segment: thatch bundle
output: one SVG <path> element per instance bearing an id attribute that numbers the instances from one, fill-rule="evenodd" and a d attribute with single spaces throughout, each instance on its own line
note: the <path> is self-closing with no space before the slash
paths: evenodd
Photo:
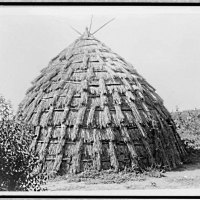
<path id="1" fill-rule="evenodd" d="M 158 95 L 153 87 L 140 75 L 137 72 L 132 65 L 128 63 L 121 57 L 112 51 L 92 35 L 86 29 L 85 33 L 72 44 L 64 50 L 50 62 L 48 67 L 42 70 L 40 75 L 33 81 L 32 86 L 27 92 L 25 98 L 21 104 L 22 117 L 26 121 L 35 126 L 35 138 L 32 144 L 31 148 L 40 154 L 41 165 L 41 169 L 57 173 L 77 173 L 89 169 L 94 169 L 98 170 L 114 168 L 117 171 L 129 167 L 137 169 L 158 165 L 170 168 L 174 168 L 181 163 L 183 158 L 187 154 L 176 131 L 174 123 L 169 113 L 163 105 L 163 101 Z"/>

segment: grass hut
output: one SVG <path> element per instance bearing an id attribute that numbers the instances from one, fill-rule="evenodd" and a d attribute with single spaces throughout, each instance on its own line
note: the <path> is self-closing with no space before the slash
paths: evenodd
<path id="1" fill-rule="evenodd" d="M 22 113 L 21 117 L 27 122 L 34 125 L 35 129 L 35 137 L 30 148 L 39 153 L 41 164 L 41 169 L 50 172 L 65 174 L 66 173 L 78 173 L 89 169 L 100 170 L 113 169 L 116 171 L 130 167 L 137 170 L 142 169 L 148 166 L 164 166 L 169 169 L 174 168 L 181 164 L 183 159 L 186 154 L 184 147 L 176 130 L 175 125 L 160 96 L 156 93 L 154 88 L 135 70 L 133 66 L 97 39 L 87 30 L 74 42 L 67 48 L 50 61 L 49 65 L 41 71 L 41 74 L 32 82 L 32 86 L 26 93 L 26 95 L 20 106 Z"/>

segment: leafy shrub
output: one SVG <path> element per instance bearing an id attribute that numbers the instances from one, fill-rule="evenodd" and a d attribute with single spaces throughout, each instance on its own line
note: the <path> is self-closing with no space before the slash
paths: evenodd
<path id="1" fill-rule="evenodd" d="M 19 191 L 28 191 L 32 190 L 35 191 L 46 190 L 42 186 L 46 181 L 45 175 L 40 173 L 36 173 L 37 166 L 39 165 L 38 157 L 32 152 L 28 149 L 33 138 L 33 128 L 25 124 L 21 121 L 15 121 L 13 115 L 11 111 L 11 106 L 5 100 L 5 99 L 0 97 L 0 108 L 3 108 L 0 112 L 0 163 L 0 190 Z"/>
<path id="2" fill-rule="evenodd" d="M 196 149 L 200 149 L 200 115 L 199 113 L 200 111 L 196 109 L 194 110 L 189 111 L 185 111 L 181 112 L 177 109 L 175 113 L 172 113 L 172 116 L 175 122 L 177 129 L 177 130 L 184 142 L 188 148 Z"/>
<path id="3" fill-rule="evenodd" d="M 199 114 L 197 109 L 196 109 L 192 111 L 179 112 L 177 109 L 176 114 L 174 117 L 175 123 L 176 121 L 177 129 L 180 131 L 185 132 L 183 131 L 188 131 L 193 134 L 199 134 L 200 136 L 200 114 Z"/>
<path id="4" fill-rule="evenodd" d="M 7 102 L 6 100 L 1 94 L 0 96 L 0 120 L 4 119 L 5 120 L 9 118 L 13 118 L 13 112 L 11 104 L 8 100 Z"/>

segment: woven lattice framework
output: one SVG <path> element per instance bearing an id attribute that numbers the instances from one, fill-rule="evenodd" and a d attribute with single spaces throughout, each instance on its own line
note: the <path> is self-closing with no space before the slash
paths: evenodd
<path id="1" fill-rule="evenodd" d="M 163 101 L 158 95 L 155 90 L 142 76 L 138 74 L 134 67 L 93 36 L 86 30 L 84 34 L 52 60 L 46 68 L 42 70 L 40 75 L 32 82 L 32 87 L 27 91 L 26 96 L 20 106 L 22 113 L 23 119 L 27 122 L 35 126 L 35 136 L 31 148 L 39 153 L 41 161 L 41 169 L 51 172 L 69 173 L 70 172 L 77 173 L 85 170 L 92 169 L 100 170 L 112 168 L 116 170 L 122 169 L 126 167 L 139 168 L 143 168 L 147 166 L 157 165 L 168 166 L 168 168 L 174 168 L 181 163 L 185 154 L 185 150 L 175 129 L 174 123 L 169 113 L 163 105 Z"/>

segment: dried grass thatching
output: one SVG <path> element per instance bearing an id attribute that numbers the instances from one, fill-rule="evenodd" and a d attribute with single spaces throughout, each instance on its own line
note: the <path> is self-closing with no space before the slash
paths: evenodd
<path id="1" fill-rule="evenodd" d="M 183 158 L 187 154 L 175 129 L 174 123 L 169 113 L 163 105 L 163 101 L 156 93 L 154 88 L 140 75 L 137 72 L 132 65 L 128 63 L 121 57 L 112 51 L 87 31 L 71 45 L 63 51 L 50 62 L 48 67 L 42 70 L 40 75 L 32 82 L 32 87 L 27 91 L 26 96 L 21 104 L 22 116 L 25 121 L 34 125 L 36 136 L 31 147 L 33 149 L 39 153 L 41 161 L 41 169 L 51 172 L 67 173 L 71 172 L 76 173 L 90 169 L 94 169 L 99 170 L 113 168 L 117 171 L 126 167 L 131 167 L 136 169 L 145 168 L 145 166 L 159 165 L 174 168 L 181 163 Z"/>

